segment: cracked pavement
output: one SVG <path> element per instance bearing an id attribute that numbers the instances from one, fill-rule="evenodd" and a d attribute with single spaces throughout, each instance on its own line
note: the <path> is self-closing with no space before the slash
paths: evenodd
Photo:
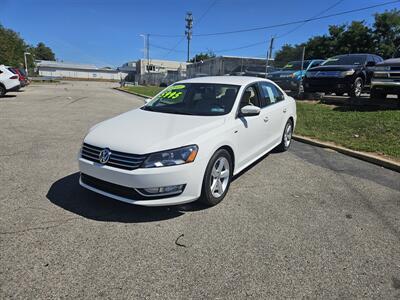
<path id="1" fill-rule="evenodd" d="M 89 82 L 67 82 L 60 84 L 31 85 L 21 92 L 0 99 L 0 299 L 97 298 L 182 299 L 353 298 L 399 299 L 400 295 L 400 174 L 335 152 L 295 142 L 285 154 L 272 153 L 261 159 L 234 180 L 227 196 L 220 205 L 207 209 L 195 203 L 176 207 L 148 208 L 133 206 L 109 199 L 79 188 L 76 157 L 84 135 L 93 124 L 143 104 L 141 98 L 111 89 L 116 84 Z"/>

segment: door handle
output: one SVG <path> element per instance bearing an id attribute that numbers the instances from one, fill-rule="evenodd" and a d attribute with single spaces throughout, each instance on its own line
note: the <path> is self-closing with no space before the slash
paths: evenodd
<path id="1" fill-rule="evenodd" d="M 269 118 L 268 117 L 264 117 L 264 122 L 268 122 L 269 120 Z"/>
<path id="2" fill-rule="evenodd" d="M 284 108 L 283 111 L 283 113 L 286 113 L 287 112 L 287 108 Z"/>

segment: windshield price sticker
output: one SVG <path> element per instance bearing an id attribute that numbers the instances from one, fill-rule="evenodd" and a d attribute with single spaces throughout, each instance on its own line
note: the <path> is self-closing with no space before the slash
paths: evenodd
<path id="1" fill-rule="evenodd" d="M 183 92 L 169 91 L 166 92 L 161 95 L 161 98 L 166 99 L 175 99 L 179 97 L 183 94 Z"/>

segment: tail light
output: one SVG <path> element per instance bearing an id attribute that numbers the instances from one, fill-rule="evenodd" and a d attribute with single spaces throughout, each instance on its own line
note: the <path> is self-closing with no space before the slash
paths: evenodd
<path id="1" fill-rule="evenodd" d="M 18 79 L 18 75 L 14 75 L 9 78 L 11 79 Z"/>

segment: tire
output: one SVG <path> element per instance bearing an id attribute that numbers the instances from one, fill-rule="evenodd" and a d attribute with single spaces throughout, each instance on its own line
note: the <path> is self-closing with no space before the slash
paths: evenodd
<path id="1" fill-rule="evenodd" d="M 6 90 L 1 84 L 0 86 L 0 97 L 2 97 L 6 94 Z"/>
<path id="2" fill-rule="evenodd" d="M 207 206 L 212 206 L 216 205 L 221 202 L 224 198 L 229 188 L 231 182 L 233 171 L 233 167 L 232 160 L 231 156 L 228 151 L 224 149 L 221 149 L 214 153 L 207 166 L 203 180 L 201 197 L 198 200 Z"/>
<path id="3" fill-rule="evenodd" d="M 281 143 L 275 148 L 280 152 L 284 152 L 288 150 L 291 144 L 291 142 L 293 131 L 293 122 L 289 119 L 286 124 L 282 136 Z"/>
<path id="4" fill-rule="evenodd" d="M 356 97 L 356 98 L 360 97 L 363 89 L 363 79 L 361 77 L 357 77 L 354 81 L 353 86 L 350 92 L 349 91 L 349 96 L 352 97 Z"/>
<path id="5" fill-rule="evenodd" d="M 387 95 L 386 93 L 379 91 L 375 90 L 377 89 L 372 89 L 370 93 L 370 98 L 372 99 L 381 100 L 386 99 Z"/>

